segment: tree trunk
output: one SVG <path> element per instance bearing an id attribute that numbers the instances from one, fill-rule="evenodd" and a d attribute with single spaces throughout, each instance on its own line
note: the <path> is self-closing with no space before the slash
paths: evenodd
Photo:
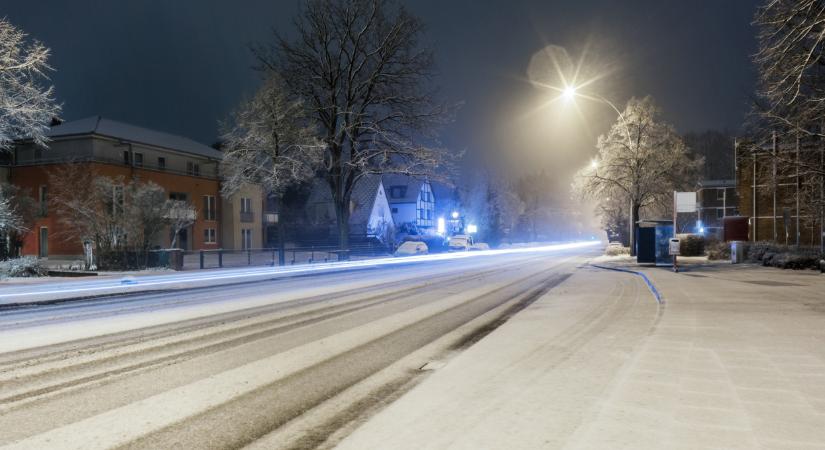
<path id="1" fill-rule="evenodd" d="M 348 224 L 349 214 L 348 199 L 341 199 L 335 198 L 335 207 L 338 232 L 338 241 L 340 250 L 348 250 L 349 246 L 349 222 Z"/>
<path id="2" fill-rule="evenodd" d="M 283 214 L 284 209 L 283 206 L 283 197 L 279 195 L 277 198 L 277 209 L 278 219 L 277 223 L 278 243 L 278 263 L 281 267 L 285 265 L 285 224 Z"/>

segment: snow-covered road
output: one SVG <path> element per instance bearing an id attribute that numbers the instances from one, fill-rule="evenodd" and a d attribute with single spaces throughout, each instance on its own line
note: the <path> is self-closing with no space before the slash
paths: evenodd
<path id="1" fill-rule="evenodd" d="M 345 424 L 368 415 L 375 406 L 401 393 L 426 373 L 418 368 L 447 357 L 478 340 L 498 324 L 560 283 L 593 252 L 585 245 L 529 249 L 311 266 L 300 272 L 266 269 L 189 274 L 166 276 L 140 278 L 137 284 L 168 283 L 158 291 L 0 310 L 0 444 L 18 448 L 219 448 L 259 444 L 266 448 L 310 447 L 321 442 Z M 69 282 L 73 289 L 115 289 L 108 280 Z M 18 287 L 16 292 L 2 291 L 5 296 L 25 293 Z M 44 285 L 38 293 L 48 295 Z"/>

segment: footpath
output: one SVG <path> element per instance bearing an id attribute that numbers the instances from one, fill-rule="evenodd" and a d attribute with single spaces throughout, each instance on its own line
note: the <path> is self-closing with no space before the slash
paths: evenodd
<path id="1" fill-rule="evenodd" d="M 813 271 L 791 271 L 725 263 L 688 264 L 680 274 L 663 268 L 639 267 L 625 259 L 612 259 L 599 263 L 643 272 L 661 293 L 663 303 L 657 303 L 641 276 L 589 266 L 581 268 L 568 280 L 426 378 L 422 382 L 360 426 L 338 445 L 345 449 L 533 449 L 542 448 L 605 449 L 755 449 L 825 449 L 825 276 Z"/>

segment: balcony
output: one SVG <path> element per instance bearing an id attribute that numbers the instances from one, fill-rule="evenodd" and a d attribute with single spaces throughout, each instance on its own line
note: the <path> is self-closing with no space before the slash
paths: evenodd
<path id="1" fill-rule="evenodd" d="M 250 211 L 246 212 L 242 211 L 238 214 L 240 214 L 240 222 L 245 223 L 250 223 L 254 222 L 254 213 Z"/>
<path id="2" fill-rule="evenodd" d="M 277 224 L 278 222 L 278 213 L 274 212 L 267 212 L 263 214 L 263 220 L 264 224 Z"/>

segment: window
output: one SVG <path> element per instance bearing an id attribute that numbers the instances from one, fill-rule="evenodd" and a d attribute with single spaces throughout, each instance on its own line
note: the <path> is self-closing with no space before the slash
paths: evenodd
<path id="1" fill-rule="evenodd" d="M 400 186 L 396 185 L 398 186 L 391 186 L 390 189 L 390 194 L 391 198 L 403 198 L 406 194 L 407 187 L 405 186 Z"/>
<path id="2" fill-rule="evenodd" d="M 129 165 L 131 164 L 131 160 L 130 153 L 128 150 L 124 150 L 123 153 L 123 162 L 125 165 Z"/>
<path id="3" fill-rule="evenodd" d="M 216 230 L 213 228 L 208 228 L 204 229 L 204 243 L 211 244 L 217 243 L 216 242 Z"/>
<path id="4" fill-rule="evenodd" d="M 244 213 L 248 213 L 252 212 L 251 203 L 251 198 L 241 198 L 240 211 L 240 212 Z"/>
<path id="5" fill-rule="evenodd" d="M 141 153 L 135 153 L 134 156 L 134 165 L 138 167 L 142 167 L 143 165 L 143 154 Z"/>
<path id="6" fill-rule="evenodd" d="M 199 164 L 195 163 L 191 162 L 187 162 L 187 174 L 190 175 L 195 176 L 199 176 L 200 174 Z"/>
<path id="7" fill-rule="evenodd" d="M 716 190 L 717 194 L 717 200 L 724 200 L 725 198 L 725 189 L 723 188 Z"/>
<path id="8" fill-rule="evenodd" d="M 187 200 L 188 196 L 186 193 L 178 192 L 170 192 L 169 196 L 170 200 L 188 201 Z"/>
<path id="9" fill-rule="evenodd" d="M 39 211 L 41 216 L 46 216 L 48 212 L 48 190 L 46 185 L 41 185 L 39 188 Z"/>
<path id="10" fill-rule="evenodd" d="M 244 250 L 251 249 L 251 229 L 242 229 L 241 232 L 242 249 Z"/>
<path id="11" fill-rule="evenodd" d="M 216 203 L 215 196 L 210 196 L 208 195 L 203 197 L 204 202 L 203 207 L 203 216 L 204 220 L 212 221 L 216 220 Z"/>
<path id="12" fill-rule="evenodd" d="M 159 170 L 165 170 L 166 166 L 166 161 L 164 157 L 158 157 L 157 160 L 157 166 Z"/>
<path id="13" fill-rule="evenodd" d="M 725 212 L 724 208 L 721 208 L 717 209 L 717 218 L 721 218 L 720 219 L 725 217 Z"/>
<path id="14" fill-rule="evenodd" d="M 397 214 L 398 212 L 398 208 L 394 208 L 396 207 L 392 208 L 392 210 L 391 210 L 393 214 Z"/>
<path id="15" fill-rule="evenodd" d="M 43 159 L 42 148 L 38 147 L 37 146 L 34 150 L 34 158 L 35 160 L 39 160 Z"/>

